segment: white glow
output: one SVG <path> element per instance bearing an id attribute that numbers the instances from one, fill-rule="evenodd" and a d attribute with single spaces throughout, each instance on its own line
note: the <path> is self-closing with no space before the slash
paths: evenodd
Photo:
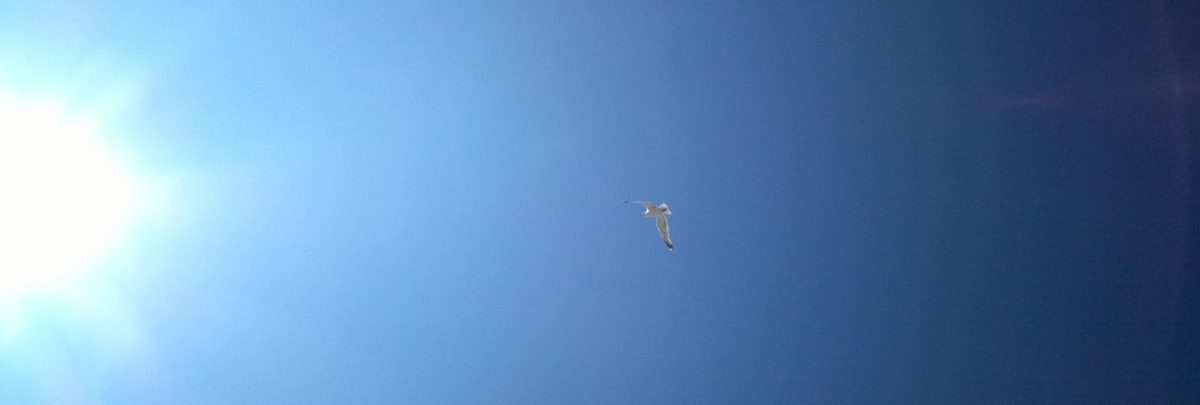
<path id="1" fill-rule="evenodd" d="M 127 223 L 133 209 L 135 188 L 132 178 L 116 162 L 95 136 L 93 126 L 85 120 L 73 117 L 51 103 L 14 102 L 0 99 L 0 301 L 71 284 L 80 278 L 90 262 L 104 252 Z"/>

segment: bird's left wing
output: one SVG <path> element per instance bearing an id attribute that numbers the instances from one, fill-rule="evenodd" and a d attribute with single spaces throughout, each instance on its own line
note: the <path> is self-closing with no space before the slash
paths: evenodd
<path id="1" fill-rule="evenodd" d="M 658 229 L 664 241 L 670 250 L 673 250 L 673 245 L 669 237 L 669 232 L 667 220 L 664 214 L 660 214 L 655 216 Z"/>

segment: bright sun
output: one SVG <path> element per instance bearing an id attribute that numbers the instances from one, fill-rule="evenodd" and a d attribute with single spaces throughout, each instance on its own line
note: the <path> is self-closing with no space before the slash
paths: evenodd
<path id="1" fill-rule="evenodd" d="M 118 165 L 111 154 L 99 143 L 91 123 L 78 117 L 73 117 L 51 103 L 18 103 L 0 99 L 0 301 L 55 288 L 78 280 L 89 265 L 119 234 L 132 213 L 135 189 L 132 177 Z"/>

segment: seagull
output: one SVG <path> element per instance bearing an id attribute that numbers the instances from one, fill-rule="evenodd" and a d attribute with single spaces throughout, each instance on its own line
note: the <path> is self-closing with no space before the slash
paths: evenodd
<path id="1" fill-rule="evenodd" d="M 625 201 L 625 203 L 638 203 L 643 205 L 646 207 L 646 211 L 640 215 L 648 217 L 652 216 L 655 217 L 659 232 L 669 249 L 673 251 L 673 245 L 669 238 L 669 234 L 667 220 L 665 216 L 671 214 L 671 212 L 665 203 L 655 206 L 652 202 L 646 201 Z"/>

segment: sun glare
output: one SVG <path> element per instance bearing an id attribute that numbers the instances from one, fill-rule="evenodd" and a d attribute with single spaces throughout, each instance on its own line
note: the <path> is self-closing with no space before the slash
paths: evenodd
<path id="1" fill-rule="evenodd" d="M 21 103 L 0 99 L 0 300 L 10 300 L 28 294 L 41 292 L 76 281 L 122 230 L 132 212 L 135 191 L 132 179 L 98 140 L 93 125 L 87 120 L 67 114 L 64 109 L 50 103 Z"/>

